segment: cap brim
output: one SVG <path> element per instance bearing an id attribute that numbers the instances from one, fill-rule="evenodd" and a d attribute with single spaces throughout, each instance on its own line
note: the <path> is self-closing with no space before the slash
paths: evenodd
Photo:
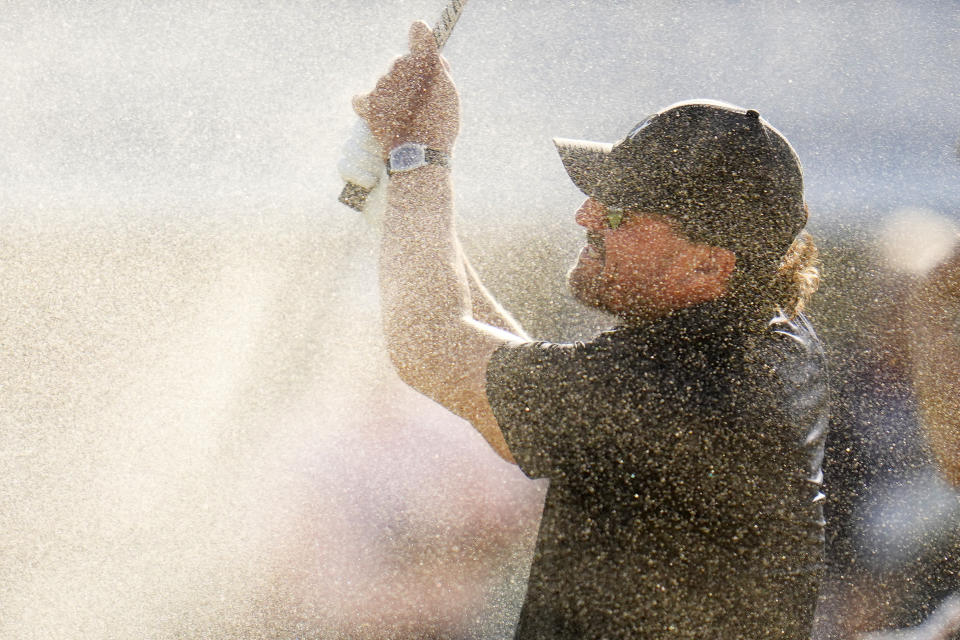
<path id="1" fill-rule="evenodd" d="M 560 138 L 553 138 L 554 142 L 564 167 L 574 184 L 585 194 L 592 197 L 596 197 L 607 175 L 613 144 Z"/>

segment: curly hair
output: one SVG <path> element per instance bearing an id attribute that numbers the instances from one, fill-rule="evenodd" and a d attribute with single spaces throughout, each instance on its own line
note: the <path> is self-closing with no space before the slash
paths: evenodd
<path id="1" fill-rule="evenodd" d="M 811 235 L 804 229 L 797 236 L 782 258 L 773 282 L 774 290 L 778 304 L 787 316 L 794 318 L 804 310 L 821 282 L 819 252 Z"/>

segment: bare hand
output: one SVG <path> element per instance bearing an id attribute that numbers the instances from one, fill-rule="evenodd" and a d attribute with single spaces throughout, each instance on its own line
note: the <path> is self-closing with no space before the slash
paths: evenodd
<path id="1" fill-rule="evenodd" d="M 409 34 L 410 52 L 396 60 L 387 74 L 380 79 L 371 93 L 353 98 L 353 108 L 360 117 L 366 120 L 385 157 L 390 149 L 405 142 L 417 142 L 447 153 L 451 151 L 459 129 L 459 98 L 446 61 L 440 56 L 431 30 L 423 21 L 417 21 L 411 26 Z"/>

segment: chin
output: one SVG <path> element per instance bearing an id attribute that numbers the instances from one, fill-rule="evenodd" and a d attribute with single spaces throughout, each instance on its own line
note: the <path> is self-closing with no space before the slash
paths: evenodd
<path id="1" fill-rule="evenodd" d="M 577 264 L 570 269 L 567 274 L 567 285 L 574 298 L 583 303 L 589 306 L 593 306 L 596 296 L 595 290 L 596 286 L 594 279 L 585 273 L 581 265 Z"/>
<path id="2" fill-rule="evenodd" d="M 665 308 L 661 300 L 633 299 L 628 302 L 621 300 L 609 290 L 605 290 L 599 278 L 586 277 L 583 272 L 574 267 L 567 275 L 568 288 L 577 301 L 586 306 L 609 314 L 625 320 L 641 320 L 661 317 L 669 313 L 670 309 Z"/>
<path id="3" fill-rule="evenodd" d="M 590 277 L 575 265 L 567 274 L 567 280 L 568 288 L 573 296 L 577 301 L 585 306 L 615 315 L 618 313 L 608 305 L 601 294 L 602 290 L 597 277 Z"/>

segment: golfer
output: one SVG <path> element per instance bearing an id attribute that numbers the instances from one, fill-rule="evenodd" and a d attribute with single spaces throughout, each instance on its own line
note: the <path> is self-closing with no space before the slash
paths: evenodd
<path id="1" fill-rule="evenodd" d="M 500 456 L 519 465 L 528 476 L 551 480 L 517 638 L 808 638 L 822 568 L 823 530 L 820 464 L 826 425 L 827 387 L 822 348 L 801 310 L 816 286 L 815 249 L 808 235 L 800 165 L 790 144 L 755 111 L 715 102 L 680 102 L 646 118 L 614 144 L 556 140 L 560 157 L 571 179 L 587 196 L 573 217 L 585 231 L 585 244 L 569 275 L 569 287 L 581 302 L 611 313 L 617 326 L 586 343 L 558 344 L 531 341 L 480 285 L 466 264 L 455 234 L 450 167 L 460 116 L 457 90 L 425 24 L 415 22 L 410 31 L 410 52 L 395 61 L 370 94 L 354 98 L 354 107 L 378 139 L 390 172 L 380 260 L 383 322 L 391 360 L 403 381 L 472 423 Z"/>

